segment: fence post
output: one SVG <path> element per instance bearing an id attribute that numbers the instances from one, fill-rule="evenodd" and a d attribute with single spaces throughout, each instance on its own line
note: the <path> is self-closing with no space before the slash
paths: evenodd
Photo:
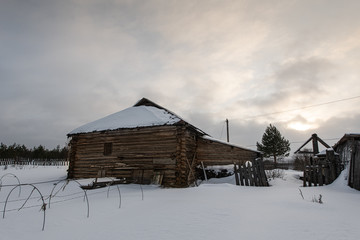
<path id="1" fill-rule="evenodd" d="M 245 184 L 245 180 L 246 182 L 245 177 L 245 172 L 243 166 L 242 167 L 239 163 L 239 172 L 240 182 L 241 186 L 244 186 Z"/>
<path id="2" fill-rule="evenodd" d="M 255 160 L 253 162 L 254 173 L 255 181 L 255 186 L 261 186 L 261 182 L 259 168 L 259 162 Z"/>
<path id="3" fill-rule="evenodd" d="M 314 174 L 314 186 L 318 186 L 319 172 L 318 165 L 314 165 L 316 166 L 313 166 Z"/>
<path id="4" fill-rule="evenodd" d="M 246 166 L 249 178 L 249 182 L 250 186 L 254 186 L 254 182 L 252 170 L 252 165 L 251 167 L 249 163 L 247 167 Z"/>
<path id="5" fill-rule="evenodd" d="M 326 158 L 329 163 L 330 167 L 330 173 L 331 177 L 330 182 L 334 181 L 336 179 L 337 175 L 336 176 L 335 162 L 334 151 L 332 150 L 326 150 Z"/>
<path id="6" fill-rule="evenodd" d="M 317 167 L 319 167 L 319 176 L 318 174 L 319 178 L 319 186 L 323 186 L 323 169 L 321 164 Z"/>
<path id="7" fill-rule="evenodd" d="M 234 171 L 235 177 L 236 185 L 240 185 L 238 173 L 237 167 L 235 161 L 234 163 Z"/>
<path id="8" fill-rule="evenodd" d="M 247 168 L 248 167 L 244 166 L 243 167 L 244 178 L 245 186 L 249 186 L 249 175 L 247 169 Z"/>

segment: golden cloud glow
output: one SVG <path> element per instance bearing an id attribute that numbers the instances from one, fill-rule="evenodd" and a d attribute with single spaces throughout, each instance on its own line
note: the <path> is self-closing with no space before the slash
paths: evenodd
<path id="1" fill-rule="evenodd" d="M 299 122 L 292 122 L 288 124 L 288 128 L 289 128 L 299 131 L 306 131 L 310 129 L 313 129 L 319 127 L 315 124 L 311 124 Z"/>

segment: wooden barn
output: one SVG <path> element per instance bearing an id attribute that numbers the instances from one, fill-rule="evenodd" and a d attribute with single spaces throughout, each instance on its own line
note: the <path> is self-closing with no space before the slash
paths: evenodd
<path id="1" fill-rule="evenodd" d="M 345 134 L 334 146 L 335 151 L 340 155 L 340 158 L 343 163 L 347 165 L 350 165 L 349 168 L 348 185 L 353 188 L 360 190 L 360 134 Z"/>
<path id="2" fill-rule="evenodd" d="M 172 112 L 145 98 L 143 98 L 132 107 L 126 109 L 82 126 L 68 133 L 69 143 L 69 161 L 68 178 L 85 178 L 108 177 L 124 178 L 143 183 L 157 183 L 167 187 L 186 187 L 192 185 L 196 178 L 194 169 L 202 163 L 206 166 L 215 165 L 224 165 L 236 163 L 242 163 L 261 157 L 259 152 L 234 145 L 214 139 L 198 128 L 190 124 Z"/>

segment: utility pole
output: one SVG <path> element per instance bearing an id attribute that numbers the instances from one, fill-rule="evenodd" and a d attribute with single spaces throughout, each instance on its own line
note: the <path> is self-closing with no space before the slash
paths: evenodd
<path id="1" fill-rule="evenodd" d="M 229 123 L 228 119 L 226 119 L 226 123 L 227 135 L 227 142 L 229 142 Z"/>

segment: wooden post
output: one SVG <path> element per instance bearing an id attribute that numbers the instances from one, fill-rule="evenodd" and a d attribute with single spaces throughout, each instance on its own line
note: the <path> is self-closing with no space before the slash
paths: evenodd
<path id="1" fill-rule="evenodd" d="M 253 166 L 253 170 L 255 181 L 255 186 L 261 186 L 260 178 L 259 165 L 258 161 L 254 160 L 253 162 L 252 160 Z"/>
<path id="2" fill-rule="evenodd" d="M 308 178 L 309 176 L 308 181 L 308 186 L 311 187 L 312 186 L 313 176 L 312 166 L 309 166 L 309 173 Z"/>
<path id="3" fill-rule="evenodd" d="M 318 139 L 317 134 L 313 134 L 312 137 L 313 150 L 313 154 L 316 155 L 318 152 L 319 154 Z"/>
<path id="4" fill-rule="evenodd" d="M 245 186 L 249 186 L 249 175 L 248 170 L 246 166 L 243 166 L 244 174 L 244 176 Z"/>
<path id="5" fill-rule="evenodd" d="M 259 169 L 260 171 L 262 186 L 269 186 L 265 172 L 263 162 L 262 160 L 258 160 L 260 164 L 259 165 L 260 169 Z"/>
<path id="6" fill-rule="evenodd" d="M 353 169 L 354 173 L 353 178 L 353 188 L 360 190 L 360 143 L 357 143 L 354 150 L 355 150 L 354 158 L 352 162 L 353 162 Z"/>
<path id="7" fill-rule="evenodd" d="M 323 170 L 322 165 L 319 165 L 319 186 L 323 186 Z"/>
<path id="8" fill-rule="evenodd" d="M 202 160 L 201 163 L 204 175 L 205 181 L 208 181 L 205 169 L 203 162 Z M 235 174 L 236 167 L 234 163 L 234 170 L 235 176 L 236 178 L 236 172 Z"/>
<path id="9" fill-rule="evenodd" d="M 254 180 L 253 176 L 252 165 L 251 167 L 249 163 L 247 167 L 248 173 L 249 178 L 250 186 L 254 186 Z"/>
<path id="10" fill-rule="evenodd" d="M 329 174 L 330 170 L 328 165 L 324 165 L 326 166 L 323 166 L 324 170 L 324 175 L 325 177 L 324 182 L 326 185 L 329 184 Z"/>
<path id="11" fill-rule="evenodd" d="M 241 186 L 244 186 L 245 184 L 246 179 L 245 178 L 245 170 L 239 163 L 239 168 L 240 182 Z"/>
<path id="12" fill-rule="evenodd" d="M 314 167 L 314 171 L 315 175 L 314 180 L 315 186 L 318 186 L 319 182 L 319 174 L 320 176 L 319 170 L 319 166 L 317 165 L 315 166 Z"/>
<path id="13" fill-rule="evenodd" d="M 229 142 L 229 123 L 228 119 L 226 119 L 226 123 L 227 135 L 227 142 Z"/>
<path id="14" fill-rule="evenodd" d="M 234 173 L 235 177 L 236 185 L 240 185 L 239 177 L 237 167 L 235 161 L 234 163 Z"/>
<path id="15" fill-rule="evenodd" d="M 330 183 L 334 181 L 337 178 L 335 166 L 335 162 L 334 151 L 332 150 L 326 150 L 326 158 L 329 163 L 330 169 Z"/>

